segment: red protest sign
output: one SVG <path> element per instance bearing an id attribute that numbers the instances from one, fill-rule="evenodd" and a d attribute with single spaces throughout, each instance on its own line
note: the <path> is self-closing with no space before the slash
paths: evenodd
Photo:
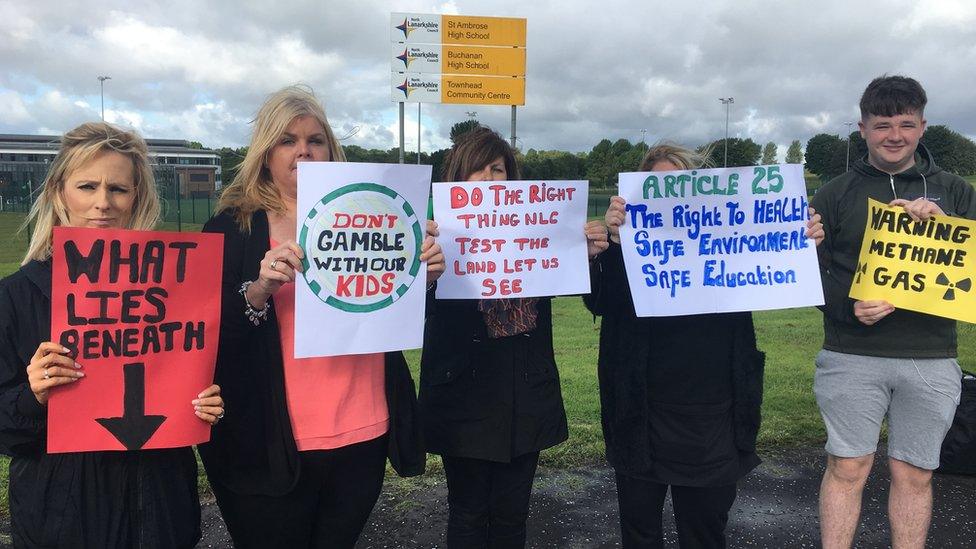
<path id="1" fill-rule="evenodd" d="M 48 453 L 106 450 L 131 450 L 188 446 L 209 440 L 210 427 L 196 416 L 190 401 L 212 383 L 219 333 L 223 235 L 55 227 L 53 247 L 51 339 L 67 347 L 86 375 L 77 382 L 52 389 L 48 407 Z"/>

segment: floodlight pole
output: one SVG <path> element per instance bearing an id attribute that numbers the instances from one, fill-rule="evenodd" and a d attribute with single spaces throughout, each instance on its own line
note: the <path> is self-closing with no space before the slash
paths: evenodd
<path id="1" fill-rule="evenodd" d="M 100 84 L 101 108 L 101 118 L 104 122 L 104 81 L 112 78 L 106 75 L 101 75 L 96 77 L 99 80 Z"/>
<path id="2" fill-rule="evenodd" d="M 724 167 L 727 167 L 728 149 L 729 127 L 730 105 L 735 102 L 733 97 L 726 98 L 718 98 L 726 107 L 726 123 L 724 145 Z"/>
<path id="3" fill-rule="evenodd" d="M 645 129 L 641 129 L 640 131 L 642 135 L 641 141 L 642 145 L 642 150 L 645 155 L 647 151 L 647 149 L 645 139 L 646 134 L 647 130 Z"/>
<path id="4" fill-rule="evenodd" d="M 422 103 L 418 101 L 418 133 L 417 156 L 417 164 L 419 165 L 421 162 L 421 107 Z"/>
<path id="5" fill-rule="evenodd" d="M 850 146 L 850 138 L 852 131 L 853 122 L 846 122 L 845 124 L 848 128 L 846 154 L 845 171 L 849 170 Z"/>

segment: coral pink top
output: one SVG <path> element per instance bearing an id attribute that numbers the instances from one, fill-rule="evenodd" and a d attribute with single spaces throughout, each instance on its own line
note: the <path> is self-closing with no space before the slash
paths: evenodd
<path id="1" fill-rule="evenodd" d="M 293 433 L 299 451 L 333 449 L 374 439 L 386 433 L 388 429 L 389 417 L 385 393 L 384 353 L 296 359 L 294 354 L 295 288 L 294 282 L 282 286 L 273 297 L 281 339 L 287 405 Z M 323 336 L 327 336 L 327 329 L 323 328 Z M 278 244 L 272 241 L 272 248 Z"/>

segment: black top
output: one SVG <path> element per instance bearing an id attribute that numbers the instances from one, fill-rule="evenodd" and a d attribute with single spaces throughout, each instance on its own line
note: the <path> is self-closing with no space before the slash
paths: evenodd
<path id="1" fill-rule="evenodd" d="M 872 166 L 863 158 L 853 163 L 851 170 L 829 182 L 814 195 L 810 203 L 822 217 L 825 231 L 824 241 L 817 247 L 824 291 L 824 348 L 843 353 L 871 356 L 928 358 L 955 357 L 957 353 L 957 334 L 954 320 L 898 308 L 874 325 L 868 326 L 857 320 L 853 312 L 854 299 L 848 298 L 858 260 L 868 214 L 868 197 L 886 204 L 896 198 L 913 200 L 924 196 L 934 202 L 948 215 L 976 220 L 976 189 L 960 177 L 938 168 L 925 146 L 920 144 L 916 153 L 916 164 L 898 175 L 889 175 Z"/>
<path id="2" fill-rule="evenodd" d="M 760 463 L 754 449 L 759 426 L 764 355 L 756 349 L 751 313 L 739 313 L 637 318 L 635 314 L 619 244 L 613 244 L 591 264 L 593 293 L 583 299 L 594 315 L 602 315 L 598 372 L 600 383 L 601 413 L 608 460 L 619 473 L 668 484 L 687 486 L 718 486 L 734 483 Z"/>
<path id="3" fill-rule="evenodd" d="M 225 211 L 206 222 L 203 231 L 224 234 L 221 326 L 215 378 L 227 406 L 226 416 L 214 427 L 210 442 L 199 447 L 208 477 L 235 493 L 279 496 L 290 492 L 298 478 L 299 470 L 298 452 L 288 415 L 279 330 L 273 301 L 268 319 L 254 327 L 244 315 L 245 301 L 239 289 L 243 281 L 257 279 L 261 260 L 270 247 L 268 219 L 264 211 L 254 212 L 249 235 L 241 232 L 232 214 Z M 426 464 L 422 436 L 416 418 L 416 396 L 413 382 L 401 352 L 385 353 L 385 389 L 390 418 L 388 435 L 390 462 L 401 476 L 420 475 Z M 328 337 L 328 327 L 323 327 L 323 337 Z"/>
<path id="4" fill-rule="evenodd" d="M 444 455 L 507 462 L 517 456 L 551 447 L 567 439 L 568 431 L 552 344 L 551 301 L 542 297 L 538 302 L 537 328 L 531 332 L 503 338 L 490 338 L 476 300 L 429 300 L 421 369 L 420 405 L 426 441 L 430 452 Z"/>
<path id="5" fill-rule="evenodd" d="M 0 282 L 0 451 L 12 457 L 9 474 L 9 500 L 13 542 L 16 547 L 88 547 L 121 548 L 135 547 L 162 548 L 193 547 L 200 537 L 200 517 L 196 461 L 191 448 L 131 451 L 112 451 L 46 454 L 46 408 L 38 403 L 29 386 L 25 369 L 39 344 L 50 339 L 51 319 L 51 262 L 32 261 Z"/>

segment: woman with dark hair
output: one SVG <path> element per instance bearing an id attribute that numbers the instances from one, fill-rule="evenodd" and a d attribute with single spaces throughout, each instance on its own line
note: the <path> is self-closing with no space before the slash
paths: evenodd
<path id="1" fill-rule="evenodd" d="M 382 489 L 387 458 L 403 477 L 423 473 L 426 458 L 415 419 L 416 401 L 413 382 L 401 351 L 328 357 L 294 358 L 295 278 L 301 274 L 303 251 L 296 242 L 297 164 L 310 161 L 344 161 L 343 151 L 317 98 L 305 87 L 291 86 L 270 95 L 256 115 L 250 147 L 233 182 L 223 192 L 215 215 L 203 229 L 224 234 L 223 304 L 216 376 L 234 403 L 234 411 L 213 433 L 212 441 L 199 449 L 226 525 L 236 547 L 328 547 L 353 548 Z M 420 259 L 426 262 L 428 283 L 434 281 L 443 269 L 443 256 L 433 240 L 437 225 L 430 224 Z M 321 328 L 322 337 L 331 337 L 327 326 Z"/>
<path id="2" fill-rule="evenodd" d="M 448 483 L 449 513 L 447 543 L 452 548 L 489 547 L 524 547 L 526 535 L 525 526 L 533 479 L 541 450 L 557 445 L 569 436 L 552 345 L 552 318 L 550 297 L 483 300 L 429 300 L 421 369 L 420 406 L 428 452 L 441 455 Z M 462 136 L 447 155 L 442 181 L 503 181 L 519 179 L 518 165 L 511 147 L 495 131 L 481 127 Z M 591 258 L 606 248 L 607 233 L 602 223 L 595 220 L 584 227 Z"/>
<path id="3" fill-rule="evenodd" d="M 85 382 L 84 365 L 74 361 L 51 333 L 52 245 L 54 227 L 86 227 L 90 229 L 153 229 L 159 218 L 160 206 L 144 140 L 138 134 L 101 122 L 86 123 L 66 133 L 27 220 L 34 228 L 21 269 L 0 281 L 0 450 L 10 456 L 9 497 L 12 541 L 15 547 L 192 548 L 200 538 L 200 513 L 195 455 L 190 447 L 133 451 L 47 453 L 47 405 L 51 393 L 66 385 Z M 219 386 L 212 385 L 186 404 L 200 419 L 213 426 L 224 415 Z"/>
<path id="4" fill-rule="evenodd" d="M 615 470 L 623 547 L 628 549 L 664 547 L 662 516 L 666 495 L 670 489 L 679 545 L 690 548 L 725 548 L 725 531 L 729 511 L 737 495 L 736 483 L 761 462 L 755 452 L 763 390 L 764 354 L 757 349 L 751 312 L 661 317 L 636 317 L 624 265 L 619 230 L 625 219 L 625 200 L 615 195 L 605 215 L 611 243 L 608 250 L 591 263 L 592 293 L 583 300 L 594 315 L 602 315 L 598 369 L 602 422 L 608 460 Z M 669 143 L 649 148 L 638 170 L 643 171 L 695 170 L 703 165 L 707 156 Z M 819 242 L 824 234 L 817 215 L 808 222 L 807 236 Z"/>

